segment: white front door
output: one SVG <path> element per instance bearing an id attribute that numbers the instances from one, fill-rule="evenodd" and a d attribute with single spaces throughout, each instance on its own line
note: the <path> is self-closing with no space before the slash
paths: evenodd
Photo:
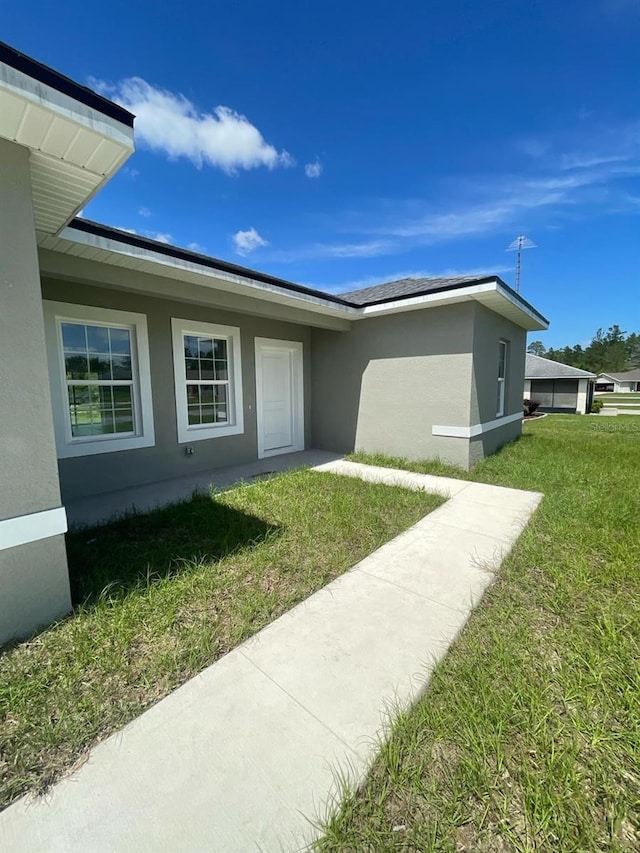
<path id="1" fill-rule="evenodd" d="M 258 456 L 263 457 L 302 450 L 304 445 L 303 402 L 303 366 L 302 343 L 256 338 L 256 396 Z"/>

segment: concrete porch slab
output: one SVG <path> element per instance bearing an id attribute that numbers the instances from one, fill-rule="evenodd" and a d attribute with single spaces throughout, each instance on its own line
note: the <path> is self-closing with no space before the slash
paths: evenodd
<path id="1" fill-rule="evenodd" d="M 266 458 L 237 466 L 230 466 L 212 471 L 198 472 L 187 476 L 160 481 L 132 488 L 113 491 L 65 503 L 69 526 L 91 525 L 104 522 L 131 511 L 146 512 L 177 502 L 190 499 L 196 493 L 207 493 L 212 489 L 219 490 L 228 488 L 240 482 L 281 473 L 299 467 L 311 467 L 340 459 L 340 454 L 314 450 L 308 450 Z"/>
<path id="2" fill-rule="evenodd" d="M 25 853 L 135 850 L 172 853 L 177 850 L 274 853 L 304 849 L 316 834 L 312 821 L 334 803 L 336 769 L 354 783 L 362 780 L 370 765 L 377 738 L 384 733 L 388 709 L 407 706 L 424 689 L 435 666 L 465 623 L 472 604 L 477 602 L 542 497 L 463 481 L 433 483 L 438 479 L 394 471 L 395 482 L 454 495 L 448 502 L 197 676 L 93 750 L 87 762 L 41 800 L 22 799 L 0 815 L 0 848 Z M 388 468 L 373 472 L 366 466 L 337 461 L 320 465 L 318 469 L 387 482 Z"/>

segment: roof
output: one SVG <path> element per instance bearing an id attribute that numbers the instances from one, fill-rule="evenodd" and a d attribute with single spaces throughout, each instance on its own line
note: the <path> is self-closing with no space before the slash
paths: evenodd
<path id="1" fill-rule="evenodd" d="M 496 276 L 475 277 L 471 276 L 449 279 L 420 279 L 420 286 L 412 285 L 412 292 L 399 295 L 391 291 L 382 299 L 380 289 L 373 288 L 377 297 L 369 300 L 349 298 L 350 294 L 332 294 L 195 252 L 85 219 L 75 219 L 58 237 L 48 237 L 40 240 L 40 247 L 58 252 L 84 255 L 89 251 L 93 259 L 162 274 L 168 274 L 168 268 L 172 269 L 176 281 L 185 276 L 202 275 L 246 287 L 266 293 L 277 294 L 305 302 L 307 307 L 315 306 L 354 320 L 375 315 L 401 312 L 474 300 L 524 328 L 530 330 L 548 328 L 548 321 Z M 425 289 L 425 280 L 432 286 Z"/>
<path id="2" fill-rule="evenodd" d="M 353 305 L 340 296 L 330 294 L 242 266 L 158 241 L 82 218 L 76 218 L 67 226 L 71 229 L 107 239 L 113 239 L 131 246 L 152 251 L 158 254 L 183 261 L 195 263 L 210 269 L 239 276 L 282 288 L 298 293 L 312 296 L 333 302 L 341 306 L 349 307 Z"/>
<path id="3" fill-rule="evenodd" d="M 604 372 L 598 375 L 607 376 L 617 381 L 635 381 L 640 382 L 640 369 L 635 369 L 630 371 L 614 373 L 610 372 Z"/>
<path id="4" fill-rule="evenodd" d="M 461 287 L 474 283 L 495 280 L 496 276 L 460 276 L 456 277 L 437 277 L 405 278 L 361 289 L 340 293 L 341 298 L 348 300 L 354 304 L 363 306 L 422 294 Z"/>
<path id="5" fill-rule="evenodd" d="M 364 307 L 436 293 L 496 282 L 502 289 L 508 293 L 510 298 L 538 317 L 544 325 L 548 327 L 548 320 L 497 275 L 486 274 L 451 277 L 426 277 L 406 278 L 385 283 L 370 287 L 338 294 L 341 298 L 347 300 L 352 304 Z"/>
<path id="6" fill-rule="evenodd" d="M 134 115 L 122 107 L 103 97 L 87 87 L 81 85 L 60 73 L 24 54 L 7 44 L 0 41 L 0 62 L 5 64 L 54 89 L 77 100 L 85 105 L 133 128 Z"/>
<path id="7" fill-rule="evenodd" d="M 577 379 L 584 378 L 595 378 L 596 374 L 568 365 L 527 353 L 526 357 L 525 372 L 525 379 L 557 379 L 565 378 L 569 379 L 573 378 Z"/>

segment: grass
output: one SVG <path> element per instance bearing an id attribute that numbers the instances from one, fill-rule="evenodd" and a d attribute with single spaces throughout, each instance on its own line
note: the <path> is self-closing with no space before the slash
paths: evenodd
<path id="1" fill-rule="evenodd" d="M 640 402 L 640 392 L 596 392 L 593 398 L 603 400 L 604 402 L 623 401 L 636 401 Z"/>
<path id="2" fill-rule="evenodd" d="M 453 853 L 525 851 L 556 853 L 640 851 L 640 418 L 626 417 L 608 421 L 576 416 L 551 416 L 525 425 L 523 438 L 475 467 L 471 474 L 433 462 L 418 463 L 357 455 L 356 460 L 545 492 L 544 500 L 493 584 L 433 677 L 427 691 L 414 707 L 400 714 L 365 783 L 356 791 L 346 791 L 341 807 L 324 825 L 324 834 L 316 846 L 319 851 L 449 851 Z"/>
<path id="3" fill-rule="evenodd" d="M 71 617 L 0 654 L 0 806 L 5 806 L 26 791 L 41 791 L 85 757 L 87 750 L 225 653 L 442 503 L 434 496 L 301 469 L 212 497 L 202 496 L 176 506 L 70 534 L 67 543 L 75 609 Z"/>

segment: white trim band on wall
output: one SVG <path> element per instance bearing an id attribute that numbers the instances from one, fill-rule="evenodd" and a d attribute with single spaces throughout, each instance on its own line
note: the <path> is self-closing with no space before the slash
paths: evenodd
<path id="1" fill-rule="evenodd" d="M 522 411 L 514 414 L 498 418 L 491 421 L 467 427 L 432 425 L 432 435 L 437 436 L 456 437 L 469 439 L 485 433 L 495 429 L 521 420 L 523 416 Z"/>
<path id="2" fill-rule="evenodd" d="M 65 507 L 51 509 L 22 516 L 0 520 L 0 550 L 11 548 L 57 535 L 66 533 L 68 528 L 66 512 Z"/>

